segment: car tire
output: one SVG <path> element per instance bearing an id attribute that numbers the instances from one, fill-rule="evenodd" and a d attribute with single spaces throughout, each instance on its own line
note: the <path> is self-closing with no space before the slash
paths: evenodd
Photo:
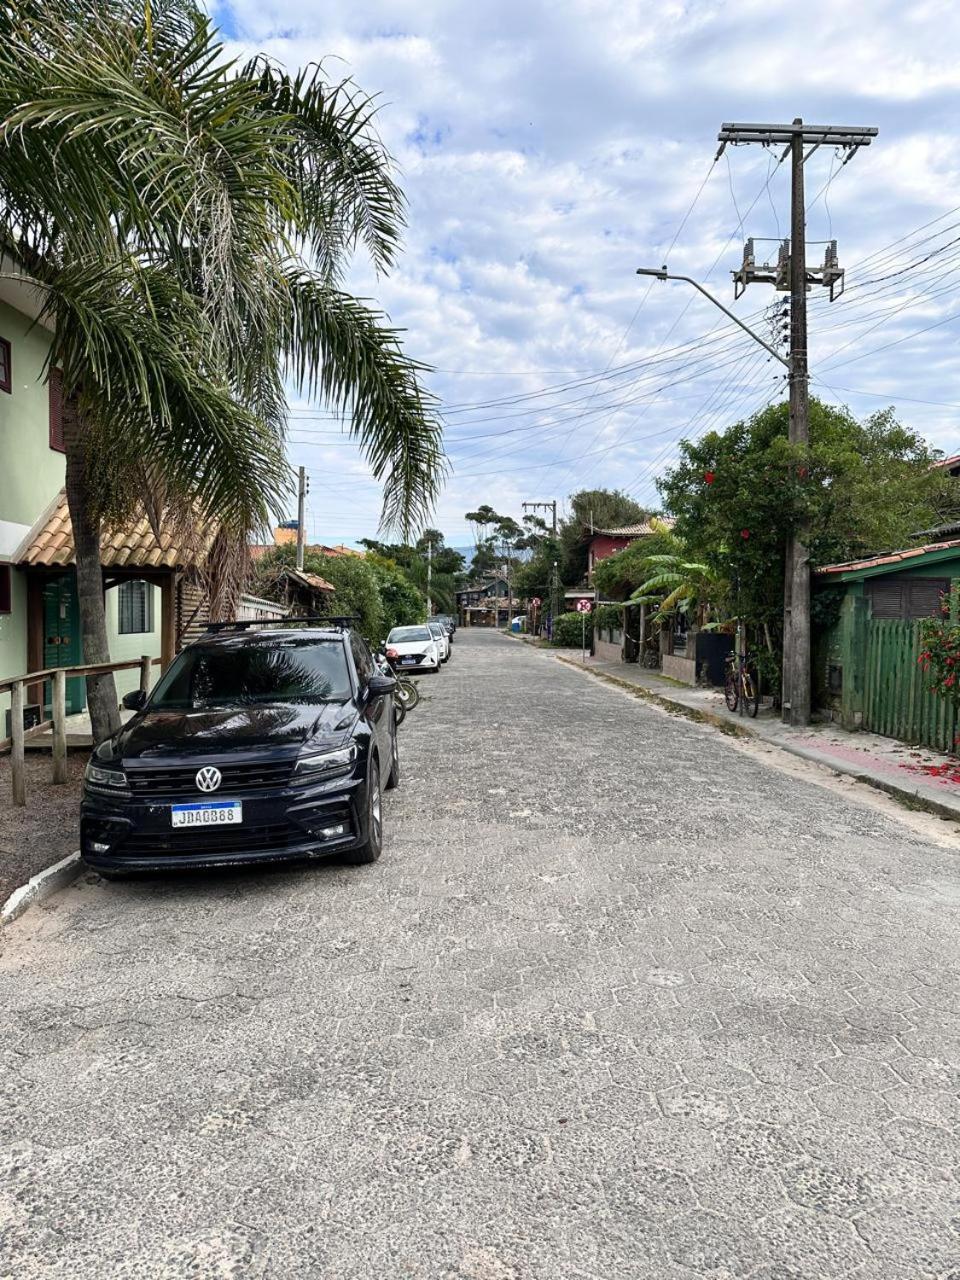
<path id="1" fill-rule="evenodd" d="M 392 737 L 391 758 L 391 765 L 389 774 L 384 789 L 391 790 L 399 786 L 401 778 L 401 766 L 399 752 L 398 738 L 395 730 Z"/>
<path id="2" fill-rule="evenodd" d="M 375 755 L 371 762 L 366 795 L 367 812 L 366 817 L 366 839 L 362 845 L 344 854 L 344 861 L 350 865 L 364 865 L 378 861 L 382 851 L 382 795 L 379 763 Z"/>

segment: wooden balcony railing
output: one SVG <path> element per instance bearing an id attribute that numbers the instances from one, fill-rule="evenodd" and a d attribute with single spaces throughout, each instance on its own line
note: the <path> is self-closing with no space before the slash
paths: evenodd
<path id="1" fill-rule="evenodd" d="M 0 754 L 11 753 L 12 803 L 18 806 L 26 805 L 25 740 L 52 729 L 52 781 L 57 784 L 67 781 L 66 678 L 102 674 L 140 668 L 140 688 L 149 693 L 152 666 L 161 662 L 161 658 L 145 655 L 138 659 L 106 663 L 44 669 L 0 681 L 0 694 L 9 692 L 11 696 L 11 736 L 0 740 Z M 24 711 L 26 703 L 26 690 L 31 686 L 48 680 L 52 683 L 51 718 L 32 726 L 27 730 L 24 726 Z"/>

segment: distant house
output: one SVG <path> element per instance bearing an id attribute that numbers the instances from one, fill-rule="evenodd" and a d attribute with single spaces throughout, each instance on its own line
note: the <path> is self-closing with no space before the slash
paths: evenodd
<path id="1" fill-rule="evenodd" d="M 638 539 L 656 532 L 649 522 L 644 522 L 612 529 L 593 529 L 590 535 L 588 546 L 587 571 L 588 582 L 592 582 L 595 564 L 624 549 Z M 667 519 L 662 522 L 669 525 L 673 522 Z"/>
<path id="2" fill-rule="evenodd" d="M 954 454 L 939 460 L 933 464 L 935 468 L 946 470 L 951 477 L 956 477 L 960 476 L 960 454 Z"/>
<path id="3" fill-rule="evenodd" d="M 275 527 L 273 543 L 251 545 L 249 551 L 252 559 L 257 560 L 277 546 L 296 546 L 298 524 L 296 520 L 287 520 Z M 366 552 L 339 544 L 331 545 L 310 543 L 305 546 L 305 553 L 335 557 L 364 557 Z"/>
<path id="4" fill-rule="evenodd" d="M 460 625 L 465 627 L 474 626 L 497 626 L 502 622 L 506 622 L 510 595 L 509 583 L 505 577 L 497 575 L 490 578 L 468 584 L 456 592 L 457 609 Z"/>

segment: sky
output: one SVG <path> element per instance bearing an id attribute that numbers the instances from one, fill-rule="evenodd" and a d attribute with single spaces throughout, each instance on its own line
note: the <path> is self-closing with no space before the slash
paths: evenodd
<path id="1" fill-rule="evenodd" d="M 901 419 L 946 452 L 960 451 L 960 111 L 960 6 L 940 0 L 677 3 L 667 0 L 490 0 L 477 4 L 422 0 L 404 5 L 375 0 L 232 0 L 211 7 L 233 51 L 263 51 L 290 69 L 322 60 L 332 81 L 349 76 L 380 101 L 379 127 L 410 205 L 404 253 L 388 278 L 378 278 L 361 255 L 350 269 L 349 288 L 387 311 L 411 356 L 434 367 L 426 380 L 440 402 L 450 474 L 432 521 L 454 546 L 471 542 L 464 513 L 485 502 L 519 519 L 524 501 L 565 500 L 580 487 L 615 487 L 656 508 L 656 480 L 677 456 L 678 441 L 725 426 L 785 394 L 784 369 L 686 284 L 639 279 L 636 267 L 661 265 L 696 278 L 733 306 L 732 277 L 750 235 L 762 261 L 789 230 L 789 164 L 757 145 L 729 148 L 715 161 L 722 121 L 790 121 L 877 126 L 880 135 L 847 163 L 825 146 L 805 164 L 809 265 L 822 262 L 825 241 L 836 238 L 847 291 L 833 304 L 819 287 L 809 295 L 812 392 L 864 416 L 892 405 Z M 326 543 L 377 536 L 381 493 L 359 451 L 321 404 L 291 401 L 289 459 L 309 469 L 308 536 Z M 769 339 L 781 293 L 753 283 L 734 310 Z"/>

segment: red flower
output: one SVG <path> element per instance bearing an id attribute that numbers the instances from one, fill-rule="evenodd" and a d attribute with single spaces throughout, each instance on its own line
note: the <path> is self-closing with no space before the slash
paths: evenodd
<path id="1" fill-rule="evenodd" d="M 956 677 L 952 674 L 945 679 L 944 683 L 946 687 L 952 687 L 955 683 Z"/>
<path id="2" fill-rule="evenodd" d="M 750 538 L 750 533 L 749 529 L 742 529 L 740 534 L 741 538 L 745 540 Z"/>
<path id="3" fill-rule="evenodd" d="M 704 480 L 707 485 L 711 485 L 714 481 L 715 477 L 715 472 L 709 470 L 704 473 Z"/>
<path id="4" fill-rule="evenodd" d="M 807 477 L 808 473 L 808 469 L 805 467 L 799 467 L 797 470 L 797 474 L 799 478 L 803 479 Z"/>

